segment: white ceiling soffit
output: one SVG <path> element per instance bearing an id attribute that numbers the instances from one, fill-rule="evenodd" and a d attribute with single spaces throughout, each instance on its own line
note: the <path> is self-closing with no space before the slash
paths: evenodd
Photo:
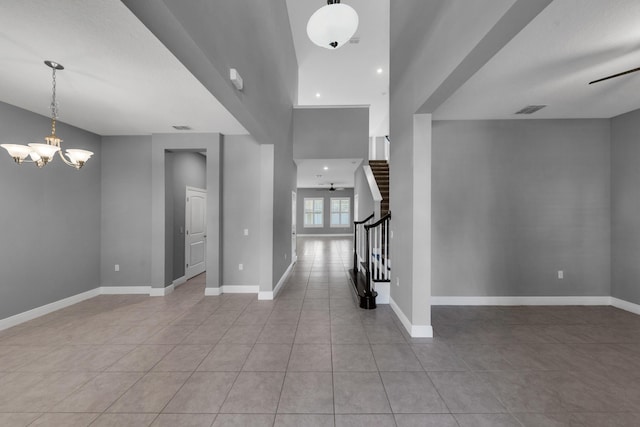
<path id="1" fill-rule="evenodd" d="M 332 182 L 336 188 L 343 187 L 351 188 L 354 187 L 354 174 L 356 169 L 360 166 L 362 159 L 357 159 L 296 159 L 295 162 L 297 166 L 297 188 L 329 188 Z"/>
<path id="2" fill-rule="evenodd" d="M 556 0 L 543 11 L 476 74 L 434 112 L 434 119 L 480 119 L 609 118 L 640 108 L 640 72 L 591 85 L 590 81 L 640 66 L 640 2 L 636 0 L 584 0 L 576 1 Z M 513 115 L 521 108 L 532 104 L 548 106 L 531 116 Z"/>
<path id="3" fill-rule="evenodd" d="M 336 50 L 330 50 L 317 46 L 310 41 L 306 32 L 306 26 L 310 16 L 318 9 L 327 4 L 326 0 L 286 0 L 299 69 L 298 80 L 298 104 L 302 106 L 317 106 L 370 105 L 370 136 L 383 136 L 389 133 L 389 27 L 390 0 L 347 0 L 343 2 L 354 8 L 359 16 L 359 26 L 354 37 L 360 38 L 358 44 L 347 44 Z M 382 70 L 381 74 L 376 73 L 378 69 Z"/>
<path id="4" fill-rule="evenodd" d="M 219 132 L 227 134 L 247 134 L 246 130 L 119 0 L 84 1 L 70 0 L 22 0 L 18 1 L 3 1 L 0 16 L 0 101 L 48 116 L 51 92 L 51 70 L 42 63 L 47 59 L 56 61 L 65 66 L 65 70 L 57 73 L 60 121 L 103 135 L 166 133 L 177 132 L 171 125 L 188 125 L 195 132 Z"/>

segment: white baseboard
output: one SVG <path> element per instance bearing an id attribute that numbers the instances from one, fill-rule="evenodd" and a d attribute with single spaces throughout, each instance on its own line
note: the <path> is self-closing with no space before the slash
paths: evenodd
<path id="1" fill-rule="evenodd" d="M 185 283 L 186 283 L 187 279 L 186 276 L 183 276 L 173 281 L 172 284 L 174 287 L 174 289 L 180 286 Z"/>
<path id="2" fill-rule="evenodd" d="M 398 318 L 409 334 L 413 338 L 433 338 L 433 329 L 431 325 L 413 325 L 400 308 L 390 296 L 389 303 L 392 309 Z"/>
<path id="3" fill-rule="evenodd" d="M 205 296 L 218 296 L 222 294 L 220 287 L 215 288 L 211 287 L 205 287 Z"/>
<path id="4" fill-rule="evenodd" d="M 508 296 L 431 296 L 431 306 L 450 305 L 454 306 L 467 305 L 512 306 L 523 305 L 527 306 L 546 305 L 611 305 L 611 297 L 607 296 Z"/>
<path id="5" fill-rule="evenodd" d="M 253 293 L 257 294 L 259 291 L 259 285 L 250 285 L 246 286 L 242 285 L 224 285 L 220 288 L 222 288 L 222 293 Z"/>
<path id="6" fill-rule="evenodd" d="M 345 234 L 299 234 L 296 236 L 301 237 L 352 237 L 354 233 L 349 233 Z"/>
<path id="7" fill-rule="evenodd" d="M 149 295 L 152 288 L 149 286 L 103 286 L 99 288 L 101 295 L 116 295 L 139 294 L 145 294 Z"/>
<path id="8" fill-rule="evenodd" d="M 0 331 L 34 319 L 61 309 L 75 304 L 90 298 L 100 295 L 100 288 L 96 288 L 91 290 L 38 307 L 0 320 Z"/>
<path id="9" fill-rule="evenodd" d="M 376 304 L 390 304 L 390 282 L 375 282 L 374 285 L 375 290 L 378 294 L 376 298 Z"/>
<path id="10" fill-rule="evenodd" d="M 277 295 L 280 290 L 285 283 L 289 276 L 298 257 L 291 263 L 283 274 L 274 288 L 273 291 L 259 291 L 258 296 L 258 300 L 273 300 Z"/>
<path id="11" fill-rule="evenodd" d="M 613 297 L 611 297 L 611 305 L 617 308 L 636 314 L 640 315 L 640 305 L 623 300 Z"/>
<path id="12" fill-rule="evenodd" d="M 149 295 L 152 296 L 164 296 L 168 295 L 174 291 L 174 285 L 172 284 L 162 288 L 156 288 L 152 287 L 150 290 Z"/>

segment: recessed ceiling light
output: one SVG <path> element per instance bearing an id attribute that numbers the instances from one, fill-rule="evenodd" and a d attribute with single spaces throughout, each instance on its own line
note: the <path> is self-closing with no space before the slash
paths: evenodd
<path id="1" fill-rule="evenodd" d="M 325 171 L 329 169 L 329 167 L 328 166 L 324 166 L 324 168 L 323 168 Z"/>
<path id="2" fill-rule="evenodd" d="M 315 94 L 316 98 L 320 98 L 321 96 L 322 95 L 318 92 Z"/>
<path id="3" fill-rule="evenodd" d="M 381 68 L 379 68 L 376 70 L 377 74 L 381 74 L 383 73 L 383 69 Z"/>

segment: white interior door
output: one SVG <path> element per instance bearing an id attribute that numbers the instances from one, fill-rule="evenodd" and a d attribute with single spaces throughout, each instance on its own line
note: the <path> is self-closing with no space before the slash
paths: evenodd
<path id="1" fill-rule="evenodd" d="M 297 200 L 297 196 L 296 192 L 292 192 L 292 230 L 291 243 L 292 247 L 291 252 L 291 259 L 294 263 L 297 259 L 297 219 L 296 215 L 297 211 L 297 206 L 296 204 Z"/>
<path id="2" fill-rule="evenodd" d="M 186 187 L 186 194 L 185 229 L 185 279 L 188 279 L 206 271 L 206 201 L 207 195 L 206 190 L 190 187 Z"/>

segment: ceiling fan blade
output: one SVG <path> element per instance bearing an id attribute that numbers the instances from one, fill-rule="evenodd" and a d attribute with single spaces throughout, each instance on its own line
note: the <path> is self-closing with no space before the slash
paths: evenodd
<path id="1" fill-rule="evenodd" d="M 637 68 L 626 71 L 612 75 L 596 80 L 589 82 L 589 84 L 592 84 L 604 81 L 610 79 L 629 74 L 640 71 L 640 67 L 638 68 Z"/>

